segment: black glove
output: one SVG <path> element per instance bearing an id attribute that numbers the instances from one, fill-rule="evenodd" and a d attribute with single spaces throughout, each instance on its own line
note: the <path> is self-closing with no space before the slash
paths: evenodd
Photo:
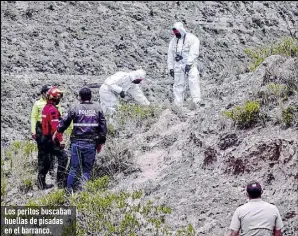
<path id="1" fill-rule="evenodd" d="M 120 97 L 123 98 L 125 97 L 125 92 L 123 91 L 120 92 Z"/>
<path id="2" fill-rule="evenodd" d="M 105 144 L 106 140 L 106 136 L 104 136 L 100 135 L 96 140 L 96 145 L 101 144 Z"/>
<path id="3" fill-rule="evenodd" d="M 170 69 L 170 74 L 173 78 L 174 76 L 174 70 L 172 69 Z"/>
<path id="4" fill-rule="evenodd" d="M 185 74 L 188 74 L 191 68 L 191 65 L 186 65 L 185 68 Z"/>

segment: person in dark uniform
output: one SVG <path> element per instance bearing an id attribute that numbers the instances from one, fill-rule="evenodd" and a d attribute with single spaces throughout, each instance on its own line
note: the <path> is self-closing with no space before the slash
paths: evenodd
<path id="1" fill-rule="evenodd" d="M 71 165 L 69 174 L 67 180 L 67 192 L 69 193 L 75 190 L 75 180 L 79 179 L 79 189 L 81 190 L 84 185 L 84 183 L 90 179 L 96 156 L 96 152 L 100 152 L 106 140 L 107 128 L 106 121 L 100 105 L 99 103 L 91 101 L 92 95 L 91 90 L 87 87 L 83 87 L 79 92 L 80 103 L 73 105 L 72 107 L 68 112 L 66 116 L 61 119 L 57 128 L 57 131 L 52 138 L 54 139 L 63 133 L 71 123 L 73 120 L 73 129 L 70 137 L 71 145 Z"/>

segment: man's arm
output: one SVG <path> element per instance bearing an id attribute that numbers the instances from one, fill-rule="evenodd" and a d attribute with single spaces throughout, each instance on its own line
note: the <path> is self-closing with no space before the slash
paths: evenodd
<path id="1" fill-rule="evenodd" d="M 111 87 L 109 88 L 115 92 L 115 93 L 120 94 L 123 89 L 121 88 L 123 87 L 121 87 L 116 84 L 110 84 L 107 86 Z"/>
<path id="2" fill-rule="evenodd" d="M 101 152 L 101 151 L 103 147 L 106 142 L 106 137 L 108 130 L 106 120 L 103 113 L 102 112 L 100 108 L 100 111 L 98 113 L 98 133 L 99 137 L 95 140 L 96 142 L 96 151 L 97 153 Z"/>
<path id="3" fill-rule="evenodd" d="M 98 141 L 99 141 L 100 144 L 104 144 L 106 140 L 107 131 L 107 127 L 106 120 L 102 111 L 99 111 L 99 127 L 98 125 L 99 129 L 99 137 L 100 137 Z"/>
<path id="4" fill-rule="evenodd" d="M 61 117 L 63 117 L 63 113 L 64 115 L 63 110 L 63 109 L 60 103 L 55 107 L 57 107 L 61 115 Z M 67 132 L 70 134 L 72 132 L 73 128 L 73 122 L 71 122 L 67 129 Z"/>
<path id="5" fill-rule="evenodd" d="M 46 110 L 46 106 L 45 106 L 42 111 L 42 134 L 44 135 L 48 135 L 49 128 L 48 127 L 48 122 L 49 124 L 47 114 L 45 110 Z"/>
<path id="6" fill-rule="evenodd" d="M 37 103 L 34 103 L 31 113 L 31 132 L 32 134 L 36 134 L 36 124 L 38 117 L 38 108 L 36 104 Z"/>
<path id="7" fill-rule="evenodd" d="M 185 64 L 190 65 L 192 65 L 193 64 L 195 59 L 198 58 L 199 54 L 199 52 L 200 42 L 198 38 L 194 36 L 191 40 L 191 45 L 189 50 L 189 54 L 187 59 L 187 63 Z"/>
<path id="8" fill-rule="evenodd" d="M 241 227 L 241 223 L 239 217 L 239 208 L 237 208 L 234 213 L 230 224 L 231 233 L 230 236 L 238 236 L 239 234 L 240 229 Z"/>
<path id="9" fill-rule="evenodd" d="M 147 106 L 151 104 L 150 103 L 139 86 L 140 85 L 132 84 L 128 91 L 127 91 L 138 104 Z"/>
<path id="10" fill-rule="evenodd" d="M 107 135 L 107 127 L 106 120 L 102 111 L 101 113 L 100 111 L 99 116 L 99 123 L 100 131 L 100 135 L 105 136 Z"/>
<path id="11" fill-rule="evenodd" d="M 101 152 L 102 149 L 106 141 L 107 127 L 106 121 L 102 111 L 99 111 L 98 114 L 99 118 L 98 125 L 98 132 L 99 136 L 97 140 L 96 141 L 96 151 L 97 153 Z"/>
<path id="12" fill-rule="evenodd" d="M 62 118 L 59 122 L 58 126 L 57 127 L 57 132 L 62 133 L 70 126 L 71 123 L 73 127 L 72 119 L 73 120 L 74 111 L 71 109 L 70 109 L 67 114 L 67 115 Z"/>
<path id="13" fill-rule="evenodd" d="M 168 70 L 174 69 L 174 58 L 175 56 L 173 52 L 173 44 L 174 40 L 172 39 L 170 42 L 168 50 L 168 57 L 167 61 L 168 65 Z"/>
<path id="14" fill-rule="evenodd" d="M 282 236 L 282 231 L 281 231 L 283 227 L 283 224 L 281 216 L 278 209 L 277 210 L 277 206 L 276 208 L 277 216 L 275 224 L 274 235 L 275 236 Z"/>
<path id="15" fill-rule="evenodd" d="M 49 112 L 49 116 L 50 120 L 51 130 L 55 132 L 55 139 L 56 137 L 58 141 L 61 142 L 63 141 L 63 137 L 62 133 L 57 133 L 56 135 L 57 128 L 59 124 L 59 113 L 58 109 L 50 109 Z"/>

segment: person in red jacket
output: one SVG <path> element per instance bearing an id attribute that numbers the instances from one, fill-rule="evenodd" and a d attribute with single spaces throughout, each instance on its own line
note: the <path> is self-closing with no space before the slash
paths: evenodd
<path id="1" fill-rule="evenodd" d="M 52 142 L 52 137 L 56 130 L 58 125 L 61 118 L 61 115 L 57 107 L 60 101 L 63 96 L 63 92 L 56 87 L 53 87 L 47 91 L 47 103 L 42 111 L 42 131 L 44 139 L 43 142 L 45 149 L 45 156 L 43 160 L 40 161 L 44 163 L 39 163 L 38 184 L 39 189 L 47 189 L 53 187 L 53 185 L 49 185 L 45 183 L 45 179 L 50 167 L 52 157 L 56 156 L 58 160 L 57 178 L 58 188 L 64 188 L 66 183 L 66 179 L 67 173 L 66 169 L 68 158 L 66 153 L 64 150 L 65 145 L 64 143 L 62 134 L 58 134 Z"/>

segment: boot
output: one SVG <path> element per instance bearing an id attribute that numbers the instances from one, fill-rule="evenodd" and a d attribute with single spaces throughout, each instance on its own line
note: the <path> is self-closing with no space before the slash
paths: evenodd
<path id="1" fill-rule="evenodd" d="M 66 187 L 66 184 L 62 181 L 58 181 L 57 184 L 59 189 L 62 189 Z"/>
<path id="2" fill-rule="evenodd" d="M 54 187 L 54 185 L 52 184 L 48 184 L 44 183 L 44 189 L 48 189 Z"/>
<path id="3" fill-rule="evenodd" d="M 48 189 L 54 187 L 54 185 L 52 184 L 46 184 L 45 181 L 45 175 L 38 175 L 37 184 L 38 189 L 43 190 Z"/>
<path id="4" fill-rule="evenodd" d="M 72 196 L 73 194 L 73 189 L 71 188 L 66 187 L 65 190 L 66 196 Z"/>
<path id="5" fill-rule="evenodd" d="M 57 170 L 57 177 L 56 177 L 58 188 L 66 188 L 67 183 L 68 173 L 65 171 Z"/>
<path id="6" fill-rule="evenodd" d="M 58 172 L 57 171 L 57 176 L 56 181 L 59 189 L 61 189 L 65 187 L 65 182 L 63 177 L 64 177 L 62 173 Z"/>
<path id="7" fill-rule="evenodd" d="M 55 159 L 53 156 L 53 160 L 52 158 L 49 170 L 49 174 L 53 177 L 55 176 L 54 165 L 55 167 Z"/>
<path id="8" fill-rule="evenodd" d="M 53 177 L 55 177 L 55 173 L 54 169 L 50 169 L 49 172 L 49 174 Z"/>

